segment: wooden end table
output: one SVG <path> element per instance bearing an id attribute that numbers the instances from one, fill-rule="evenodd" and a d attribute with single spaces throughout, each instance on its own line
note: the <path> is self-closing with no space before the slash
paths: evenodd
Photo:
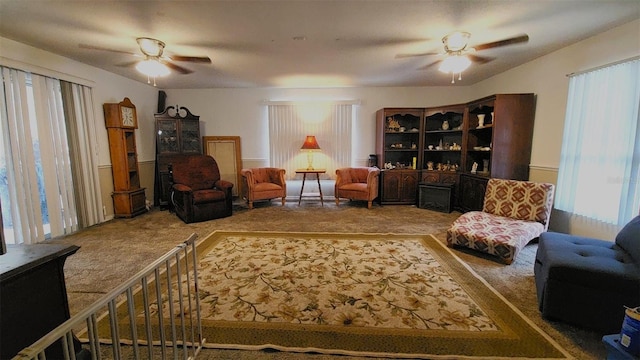
<path id="1" fill-rule="evenodd" d="M 320 183 L 319 176 L 321 174 L 326 173 L 326 169 L 297 169 L 299 170 L 295 170 L 296 174 L 303 174 L 303 180 L 299 197 L 299 200 L 298 205 L 300 205 L 303 193 L 305 183 L 307 174 L 315 174 L 316 176 L 317 181 L 319 190 L 319 194 L 321 202 L 322 207 L 323 205 L 323 197 Z"/>

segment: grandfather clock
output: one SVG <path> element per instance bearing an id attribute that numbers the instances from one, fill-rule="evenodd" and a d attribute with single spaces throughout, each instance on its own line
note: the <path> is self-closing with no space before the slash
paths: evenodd
<path id="1" fill-rule="evenodd" d="M 146 203 L 145 188 L 140 188 L 140 182 L 136 148 L 135 130 L 138 126 L 137 121 L 136 107 L 131 103 L 130 99 L 125 97 L 123 101 L 116 103 L 104 103 L 103 107 L 108 134 L 113 177 L 114 191 L 112 195 L 114 206 L 114 217 L 133 217 L 146 212 Z"/>

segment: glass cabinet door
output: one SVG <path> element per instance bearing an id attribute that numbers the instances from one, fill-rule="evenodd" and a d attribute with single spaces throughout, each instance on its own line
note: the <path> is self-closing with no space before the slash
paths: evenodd
<path id="1" fill-rule="evenodd" d="M 177 122 L 174 120 L 157 120 L 157 149 L 158 153 L 162 154 L 179 153 L 178 135 Z"/>
<path id="2" fill-rule="evenodd" d="M 182 152 L 187 153 L 202 153 L 200 138 L 199 133 L 199 120 L 192 121 L 188 120 L 183 120 L 181 126 L 182 126 L 181 133 L 181 144 Z"/>

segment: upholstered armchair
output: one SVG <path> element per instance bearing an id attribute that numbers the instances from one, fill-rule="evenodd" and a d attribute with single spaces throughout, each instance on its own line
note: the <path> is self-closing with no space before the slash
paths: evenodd
<path id="1" fill-rule="evenodd" d="M 249 209 L 253 209 L 253 205 L 254 201 L 265 200 L 270 200 L 276 198 L 280 198 L 284 207 L 286 199 L 286 192 L 285 169 L 265 167 L 267 168 L 250 168 L 242 169 L 241 173 L 243 181 L 242 196 L 247 202 Z"/>
<path id="2" fill-rule="evenodd" d="M 367 207 L 371 209 L 373 200 L 377 198 L 378 194 L 380 169 L 374 167 L 350 167 L 346 168 L 341 168 L 336 170 L 335 195 L 336 205 L 339 205 L 340 198 L 346 198 L 352 200 L 358 200 L 367 201 Z"/>
<path id="3" fill-rule="evenodd" d="M 225 217 L 232 215 L 232 183 L 221 179 L 218 165 L 213 157 L 206 155 L 188 155 L 177 158 L 170 166 L 170 173 L 172 185 L 171 202 L 174 210 L 178 216 L 186 223 L 198 222 Z"/>
<path id="4" fill-rule="evenodd" d="M 539 237 L 541 233 L 547 230 L 553 204 L 554 184 L 500 179 L 490 179 L 487 185 L 482 211 L 467 212 L 456 219 L 447 232 L 447 243 L 449 247 L 459 246 L 469 248 L 496 256 L 507 264 L 511 264 L 521 249 L 532 240 Z"/>

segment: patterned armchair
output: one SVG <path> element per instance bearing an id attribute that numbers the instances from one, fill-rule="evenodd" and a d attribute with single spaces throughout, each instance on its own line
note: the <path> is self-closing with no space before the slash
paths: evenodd
<path id="1" fill-rule="evenodd" d="M 277 168 L 270 168 L 249 168 L 240 170 L 243 178 L 242 196 L 248 203 L 249 209 L 253 209 L 253 202 L 260 200 L 269 200 L 280 197 L 282 198 L 282 205 L 285 206 L 286 196 L 286 192 L 285 169 Z"/>
<path id="2" fill-rule="evenodd" d="M 449 247 L 460 246 L 469 248 L 496 256 L 507 264 L 511 264 L 521 249 L 532 240 L 540 236 L 542 232 L 546 231 L 553 204 L 554 184 L 500 179 L 490 179 L 486 189 L 483 210 L 465 213 L 456 220 L 447 231 L 447 243 Z"/>
<path id="3" fill-rule="evenodd" d="M 232 183 L 221 179 L 217 163 L 213 157 L 205 155 L 186 155 L 177 158 L 170 166 L 170 173 L 172 185 L 171 201 L 176 214 L 186 223 L 198 222 L 225 217 L 232 215 Z"/>
<path id="4" fill-rule="evenodd" d="M 371 209 L 373 200 L 378 196 L 379 180 L 380 169 L 374 167 L 352 167 L 348 168 L 341 168 L 336 170 L 336 179 L 334 191 L 335 191 L 336 205 L 339 205 L 339 198 L 347 198 L 353 200 L 360 200 L 367 201 L 369 210 Z"/>

